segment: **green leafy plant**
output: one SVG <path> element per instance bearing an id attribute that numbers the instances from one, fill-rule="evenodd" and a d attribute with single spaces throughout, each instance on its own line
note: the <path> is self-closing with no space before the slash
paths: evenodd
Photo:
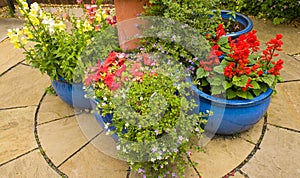
<path id="1" fill-rule="evenodd" d="M 74 72 L 75 67 L 77 66 L 82 52 L 88 44 L 90 44 L 95 36 L 103 31 L 111 25 L 115 23 L 115 18 L 111 9 L 105 9 L 98 4 L 86 5 L 82 5 L 85 15 L 82 17 L 77 17 L 73 15 L 66 14 L 64 16 L 42 10 L 38 4 L 36 3 L 31 4 L 31 8 L 29 8 L 25 0 L 17 1 L 20 12 L 24 15 L 25 21 L 24 27 L 21 29 L 9 29 L 8 34 L 9 38 L 16 48 L 22 48 L 26 57 L 26 61 L 34 67 L 39 69 L 41 73 L 46 73 L 50 76 L 51 80 L 58 79 L 62 77 L 66 82 L 71 83 L 73 82 Z"/>
<path id="2" fill-rule="evenodd" d="M 182 65 L 171 59 L 166 56 L 158 55 L 151 55 L 146 53 L 128 54 L 112 52 L 103 62 L 99 62 L 95 68 L 90 68 L 85 83 L 87 87 L 87 91 L 92 91 L 89 96 L 98 101 L 97 104 L 98 112 L 104 117 L 107 115 L 113 115 L 111 122 L 105 122 L 105 128 L 108 134 L 117 134 L 119 138 L 117 145 L 117 150 L 119 150 L 119 156 L 129 162 L 131 169 L 141 174 L 145 177 L 163 177 L 168 175 L 175 177 L 184 177 L 185 166 L 196 164 L 188 160 L 191 155 L 190 150 L 193 148 L 201 149 L 198 145 L 191 141 L 192 138 L 201 138 L 201 134 L 204 130 L 199 126 L 206 121 L 202 118 L 212 113 L 206 113 L 194 114 L 193 110 L 196 108 L 193 92 L 190 87 L 190 83 L 186 81 L 187 73 L 182 69 Z"/>
<path id="3" fill-rule="evenodd" d="M 281 80 L 280 71 L 284 65 L 282 60 L 273 61 L 273 57 L 278 55 L 275 51 L 280 51 L 283 43 L 281 40 L 282 35 L 278 34 L 275 38 L 266 43 L 267 48 L 263 50 L 262 54 L 258 53 L 260 43 L 256 36 L 256 31 L 254 30 L 233 40 L 229 37 L 225 36 L 225 31 L 221 23 L 216 30 L 216 36 L 207 34 L 207 38 L 210 42 L 212 49 L 208 57 L 206 58 L 193 61 L 195 73 L 194 80 L 200 89 L 209 94 L 216 96 L 222 95 L 228 99 L 251 99 L 265 91 L 269 88 L 275 89 L 275 85 Z"/>
<path id="4" fill-rule="evenodd" d="M 239 12 L 243 12 L 244 13 L 249 14 L 260 17 L 261 18 L 267 18 L 273 21 L 274 24 L 279 24 L 296 20 L 299 22 L 300 21 L 299 17 L 300 13 L 300 2 L 295 0 L 257 0 L 227 0 L 223 1 L 220 1 L 220 3 L 218 3 L 220 8 L 225 8 Z"/>

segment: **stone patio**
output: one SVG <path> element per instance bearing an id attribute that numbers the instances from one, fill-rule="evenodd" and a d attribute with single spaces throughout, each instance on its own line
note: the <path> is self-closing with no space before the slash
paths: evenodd
<path id="1" fill-rule="evenodd" d="M 92 178 L 96 177 L 111 178 L 133 178 L 140 177 L 135 173 L 131 172 L 127 163 L 116 158 L 115 142 L 104 133 L 90 112 L 75 110 L 63 102 L 59 97 L 46 94 L 44 89 L 51 85 L 49 77 L 45 75 L 41 75 L 38 70 L 32 68 L 24 62 L 24 56 L 21 50 L 14 49 L 5 35 L 8 28 L 21 26 L 22 21 L 17 19 L 0 18 L 0 25 L 0 144 L 0 177 L 18 177 L 22 178 L 41 177 L 71 177 L 78 178 L 85 177 Z M 187 169 L 186 177 L 196 177 L 200 175 L 204 178 L 237 177 L 248 177 L 253 178 L 276 177 L 300 177 L 300 93 L 300 42 L 300 29 L 284 25 L 274 26 L 270 22 L 253 18 L 255 28 L 258 32 L 258 37 L 263 41 L 275 36 L 276 33 L 282 33 L 284 37 L 284 51 L 279 57 L 285 61 L 283 73 L 284 82 L 277 85 L 277 94 L 272 99 L 267 115 L 251 129 L 243 133 L 228 137 L 222 136 L 215 136 L 205 147 L 205 152 L 193 153 L 192 159 L 199 162 L 198 167 Z"/>

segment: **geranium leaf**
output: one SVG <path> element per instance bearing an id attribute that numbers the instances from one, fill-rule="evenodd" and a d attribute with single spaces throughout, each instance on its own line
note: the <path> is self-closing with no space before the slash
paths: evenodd
<path id="1" fill-rule="evenodd" d="M 221 46 L 228 43 L 228 37 L 227 36 L 224 36 L 220 37 L 220 38 L 217 43 L 220 47 Z"/>
<path id="2" fill-rule="evenodd" d="M 196 72 L 197 78 L 202 78 L 207 76 L 207 75 L 206 71 L 202 68 L 198 68 Z"/>
<path id="3" fill-rule="evenodd" d="M 243 75 L 239 77 L 235 76 L 233 78 L 233 82 L 232 82 L 235 86 L 242 87 L 243 87 L 247 84 L 248 78 L 246 75 Z"/>
<path id="4" fill-rule="evenodd" d="M 223 74 L 224 73 L 224 69 L 222 65 L 219 65 L 214 67 L 214 71 L 220 74 Z"/>
<path id="5" fill-rule="evenodd" d="M 226 90 L 232 87 L 233 85 L 233 84 L 226 81 L 225 81 L 221 84 L 223 84 L 223 86 L 225 89 Z"/>
<path id="6" fill-rule="evenodd" d="M 227 94 L 227 98 L 230 99 L 232 99 L 236 97 L 237 96 L 236 93 L 237 92 L 235 92 L 231 89 L 229 89 L 226 94 Z"/>
<path id="7" fill-rule="evenodd" d="M 262 92 L 262 90 L 260 89 L 254 89 L 253 92 L 255 95 L 256 96 L 260 95 Z"/>
<path id="8" fill-rule="evenodd" d="M 242 98 L 247 99 L 247 92 L 245 92 L 241 90 L 240 90 L 238 91 L 237 92 L 237 96 L 241 97 Z"/>
<path id="9" fill-rule="evenodd" d="M 222 93 L 222 87 L 218 86 L 212 86 L 211 89 L 211 95 L 217 95 Z"/>
<path id="10" fill-rule="evenodd" d="M 251 88 L 256 89 L 260 89 L 260 88 L 259 84 L 255 81 L 251 81 L 251 83 L 250 83 L 253 87 Z"/>
<path id="11" fill-rule="evenodd" d="M 263 82 L 265 83 L 270 87 L 272 87 L 273 83 L 274 83 L 275 77 L 274 75 L 267 75 L 263 77 L 262 78 Z"/>

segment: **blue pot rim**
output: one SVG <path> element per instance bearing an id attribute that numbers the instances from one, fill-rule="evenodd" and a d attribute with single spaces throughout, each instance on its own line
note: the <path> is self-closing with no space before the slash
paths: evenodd
<path id="1" fill-rule="evenodd" d="M 236 16 L 235 20 L 236 20 L 244 25 L 245 25 L 245 29 L 244 29 L 240 31 L 228 34 L 225 35 L 229 37 L 239 36 L 243 34 L 247 33 L 251 31 L 253 27 L 253 22 L 250 18 L 243 14 L 236 12 L 235 11 Z M 226 15 L 230 12 L 233 12 L 229 10 L 221 10 L 221 14 L 222 18 L 226 19 L 228 18 L 224 18 L 224 15 Z M 246 23 L 246 25 L 242 23 L 239 19 L 243 19 Z M 217 10 L 213 10 L 214 13 Z"/>
<path id="2" fill-rule="evenodd" d="M 241 106 L 245 106 L 258 104 L 268 99 L 272 94 L 274 89 L 268 88 L 266 92 L 261 93 L 260 95 L 253 98 L 254 99 L 242 100 L 231 100 L 220 98 L 215 97 L 207 94 L 198 89 L 195 85 L 192 85 L 192 89 L 198 93 L 201 98 L 214 102 L 216 104 L 230 106 L 236 106 L 234 107 Z"/>

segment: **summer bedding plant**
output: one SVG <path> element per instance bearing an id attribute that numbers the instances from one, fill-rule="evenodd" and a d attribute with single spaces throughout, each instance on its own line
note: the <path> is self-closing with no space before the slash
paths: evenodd
<path id="1" fill-rule="evenodd" d="M 96 35 L 103 32 L 112 25 L 116 23 L 113 9 L 105 8 L 101 5 L 100 6 L 101 1 L 93 1 L 92 4 L 88 4 L 82 5 L 84 14 L 81 18 L 71 14 L 58 15 L 64 12 L 60 8 L 60 13 L 51 13 L 46 11 L 39 6 L 38 3 L 32 3 L 30 9 L 25 0 L 18 0 L 17 2 L 21 13 L 24 17 L 25 21 L 23 29 L 9 29 L 8 35 L 15 48 L 22 48 L 26 57 L 26 61 L 34 67 L 39 69 L 41 73 L 45 73 L 49 75 L 52 80 L 62 77 L 66 82 L 71 83 L 73 82 L 75 68 L 78 64 L 82 51 L 84 51 L 85 47 L 91 43 Z M 114 48 L 108 49 L 110 52 Z"/>
<path id="2" fill-rule="evenodd" d="M 266 43 L 266 49 L 259 53 L 260 46 L 260 42 L 257 38 L 255 30 L 243 35 L 238 38 L 233 40 L 229 37 L 225 36 L 224 26 L 221 23 L 216 30 L 216 35 L 207 34 L 206 37 L 209 41 L 212 49 L 208 57 L 203 59 L 191 61 L 195 71 L 195 75 L 194 78 L 198 88 L 212 95 L 226 95 L 226 99 L 251 99 L 259 95 L 264 92 L 269 88 L 275 89 L 275 85 L 282 80 L 280 72 L 283 67 L 283 60 L 280 59 L 276 61 L 273 59 L 279 54 L 275 52 L 282 50 L 282 34 L 277 34 L 275 38 L 267 42 Z"/>
<path id="3" fill-rule="evenodd" d="M 103 117 L 108 114 L 113 115 L 112 120 L 105 123 L 105 129 L 108 134 L 117 134 L 119 138 L 117 145 L 119 156 L 129 162 L 131 169 L 143 175 L 143 177 L 163 177 L 167 176 L 176 177 L 183 177 L 186 165 L 192 165 L 196 163 L 189 161 L 191 154 L 190 150 L 193 148 L 201 149 L 196 143 L 191 141 L 192 138 L 201 138 L 201 134 L 204 130 L 199 126 L 206 121 L 202 118 L 212 113 L 206 113 L 194 114 L 196 96 L 190 88 L 190 83 L 186 81 L 187 74 L 182 68 L 181 64 L 167 57 L 162 57 L 162 55 L 152 55 L 144 53 L 130 54 L 111 52 L 107 58 L 103 61 L 99 61 L 96 67 L 89 67 L 85 83 L 90 97 L 97 101 L 98 111 Z"/>

